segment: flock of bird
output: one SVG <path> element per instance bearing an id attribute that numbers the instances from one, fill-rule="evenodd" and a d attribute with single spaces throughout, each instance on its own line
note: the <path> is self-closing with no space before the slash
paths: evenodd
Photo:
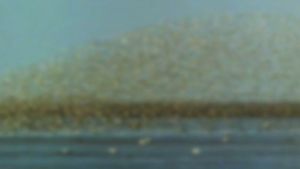
<path id="1" fill-rule="evenodd" d="M 27 126 L 33 130 L 45 125 L 49 128 L 60 128 L 65 124 L 66 118 L 75 121 L 73 126 L 87 125 L 91 118 L 104 118 L 115 113 L 112 111 L 108 113 L 104 111 L 106 104 L 121 105 L 126 104 L 118 113 L 125 117 L 133 115 L 143 117 L 155 112 L 155 106 L 142 108 L 137 111 L 127 104 L 134 104 L 155 103 L 174 103 L 169 107 L 161 108 L 154 116 L 175 110 L 167 115 L 174 116 L 180 116 L 189 112 L 176 111 L 178 103 L 217 104 L 257 102 L 261 103 L 286 102 L 295 102 L 300 101 L 299 74 L 300 56 L 299 58 L 300 18 L 290 15 L 260 14 L 210 14 L 193 18 L 189 18 L 174 22 L 166 23 L 129 32 L 118 38 L 97 44 L 91 44 L 79 49 L 65 57 L 11 72 L 1 79 L 0 86 L 0 116 L 7 120 L 7 128 L 12 129 Z M 203 115 L 214 110 L 223 111 L 210 107 L 199 111 L 194 111 L 191 116 Z M 45 122 L 38 122 L 43 116 L 52 119 Z M 242 113 L 239 109 L 230 108 L 225 111 L 235 111 Z M 289 109 L 288 105 L 285 109 Z"/>

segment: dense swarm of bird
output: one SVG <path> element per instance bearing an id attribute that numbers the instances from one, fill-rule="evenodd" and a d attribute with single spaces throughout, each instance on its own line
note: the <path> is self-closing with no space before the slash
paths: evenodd
<path id="1" fill-rule="evenodd" d="M 300 52 L 299 44 L 300 40 L 300 18 L 292 15 L 266 14 L 252 14 L 210 14 L 201 16 L 139 29 L 128 33 L 118 38 L 98 44 L 92 43 L 81 48 L 65 57 L 42 64 L 30 66 L 24 69 L 11 72 L 1 79 L 0 88 L 0 117 L 7 119 L 8 126 L 16 125 L 15 128 L 26 125 L 32 128 L 38 128 L 48 123 L 55 124 L 53 128 L 65 124 L 66 119 L 72 118 L 78 126 L 85 124 L 90 124 L 89 120 L 95 118 L 104 118 L 113 116 L 126 117 L 133 117 L 186 116 L 190 117 L 199 116 L 235 116 L 267 114 L 271 111 L 279 115 L 286 114 L 290 115 L 300 109 L 296 104 L 278 106 L 272 107 L 272 103 L 300 102 L 299 73 L 300 57 L 298 56 Z M 37 119 L 50 116 L 50 121 L 39 124 Z M 268 106 L 258 105 L 265 102 Z M 15 124 L 16 118 L 20 122 Z"/>

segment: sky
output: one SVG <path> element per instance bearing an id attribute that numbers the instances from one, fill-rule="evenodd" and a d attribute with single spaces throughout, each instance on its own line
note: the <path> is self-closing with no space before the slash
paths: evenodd
<path id="1" fill-rule="evenodd" d="M 263 12 L 288 12 L 297 13 L 300 2 L 299 0 L 0 0 L 0 75 L 6 70 L 18 68 L 33 63 L 38 63 L 54 57 L 59 57 L 64 52 L 71 51 L 88 42 L 96 40 L 101 41 L 114 38 L 128 31 L 162 22 L 174 20 L 181 18 L 198 16 L 206 12 L 250 12 L 254 11 Z"/>

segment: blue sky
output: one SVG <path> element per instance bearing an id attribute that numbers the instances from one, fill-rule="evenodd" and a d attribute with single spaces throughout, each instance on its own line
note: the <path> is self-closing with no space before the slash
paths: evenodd
<path id="1" fill-rule="evenodd" d="M 151 25 L 164 20 L 175 20 L 182 17 L 202 15 L 200 14 L 204 12 L 246 12 L 250 11 L 271 12 L 292 12 L 297 14 L 300 4 L 300 0 L 0 0 L 0 20 L 1 24 L 0 31 L 0 75 L 5 70 L 12 69 L 32 63 L 36 63 L 54 56 L 58 56 L 65 50 L 70 51 L 79 46 L 92 40 L 103 40 L 117 36 L 124 32 L 144 26 Z"/>

